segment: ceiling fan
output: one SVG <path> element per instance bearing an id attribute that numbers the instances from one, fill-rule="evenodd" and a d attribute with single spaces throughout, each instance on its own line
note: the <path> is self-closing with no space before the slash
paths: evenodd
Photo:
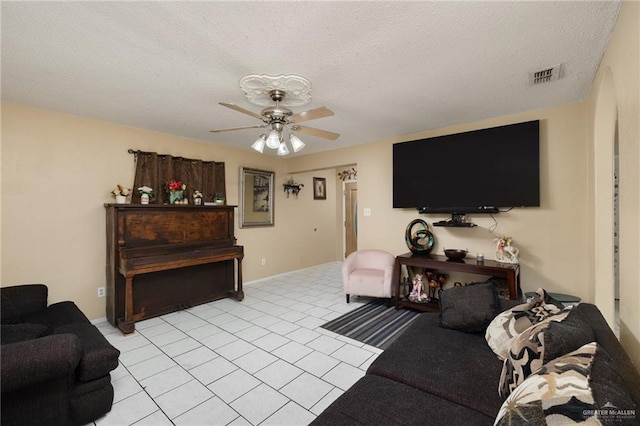
<path id="1" fill-rule="evenodd" d="M 288 108 L 279 104 L 285 99 L 286 91 L 281 89 L 272 89 L 267 93 L 276 106 L 266 106 L 259 114 L 234 104 L 221 102 L 220 105 L 261 120 L 263 124 L 257 125 L 210 130 L 213 133 L 232 131 L 255 128 L 270 128 L 268 135 L 262 134 L 251 147 L 259 152 L 263 152 L 264 146 L 277 150 L 278 155 L 282 156 L 289 153 L 288 149 L 284 140 L 284 131 L 287 130 L 289 134 L 289 140 L 295 152 L 299 151 L 306 145 L 292 132 L 297 132 L 331 140 L 337 139 L 340 135 L 336 133 L 311 127 L 298 125 L 299 123 L 311 120 L 332 116 L 333 112 L 325 107 L 319 107 L 295 114 Z"/>

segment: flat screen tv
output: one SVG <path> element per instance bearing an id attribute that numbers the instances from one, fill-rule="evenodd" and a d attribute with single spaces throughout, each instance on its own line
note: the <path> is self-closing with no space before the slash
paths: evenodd
<path id="1" fill-rule="evenodd" d="M 501 208 L 540 206 L 539 151 L 539 120 L 473 131 L 393 144 L 393 208 L 417 208 L 422 213 L 449 213 L 456 214 L 479 213 L 495 213 Z"/>

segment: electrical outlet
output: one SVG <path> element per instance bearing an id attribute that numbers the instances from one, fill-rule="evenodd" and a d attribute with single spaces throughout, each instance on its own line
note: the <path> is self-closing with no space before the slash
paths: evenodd
<path id="1" fill-rule="evenodd" d="M 97 292 L 97 296 L 100 297 L 105 297 L 106 293 L 106 288 L 104 287 L 98 287 Z"/>
<path id="2" fill-rule="evenodd" d="M 261 261 L 261 266 L 266 266 L 266 258 L 262 258 Z"/>

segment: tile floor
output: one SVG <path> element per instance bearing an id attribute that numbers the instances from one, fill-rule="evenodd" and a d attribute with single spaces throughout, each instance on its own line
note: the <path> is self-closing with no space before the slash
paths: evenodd
<path id="1" fill-rule="evenodd" d="M 225 299 L 137 323 L 134 335 L 124 336 L 107 322 L 96 324 L 111 343 L 121 351 L 120 366 L 111 373 L 115 396 L 112 410 L 93 424 L 100 425 L 307 425 L 326 407 L 362 376 L 381 350 L 322 329 L 320 325 L 368 302 L 366 298 L 355 299 L 347 305 L 342 289 L 341 264 L 336 262 L 245 284 L 245 299 L 241 302 Z"/>

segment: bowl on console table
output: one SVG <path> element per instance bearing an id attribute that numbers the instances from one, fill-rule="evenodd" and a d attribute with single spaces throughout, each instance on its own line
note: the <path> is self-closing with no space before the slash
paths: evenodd
<path id="1" fill-rule="evenodd" d="M 460 260 L 464 258 L 468 252 L 467 250 L 457 249 L 444 249 L 445 256 L 450 259 L 455 260 Z"/>

